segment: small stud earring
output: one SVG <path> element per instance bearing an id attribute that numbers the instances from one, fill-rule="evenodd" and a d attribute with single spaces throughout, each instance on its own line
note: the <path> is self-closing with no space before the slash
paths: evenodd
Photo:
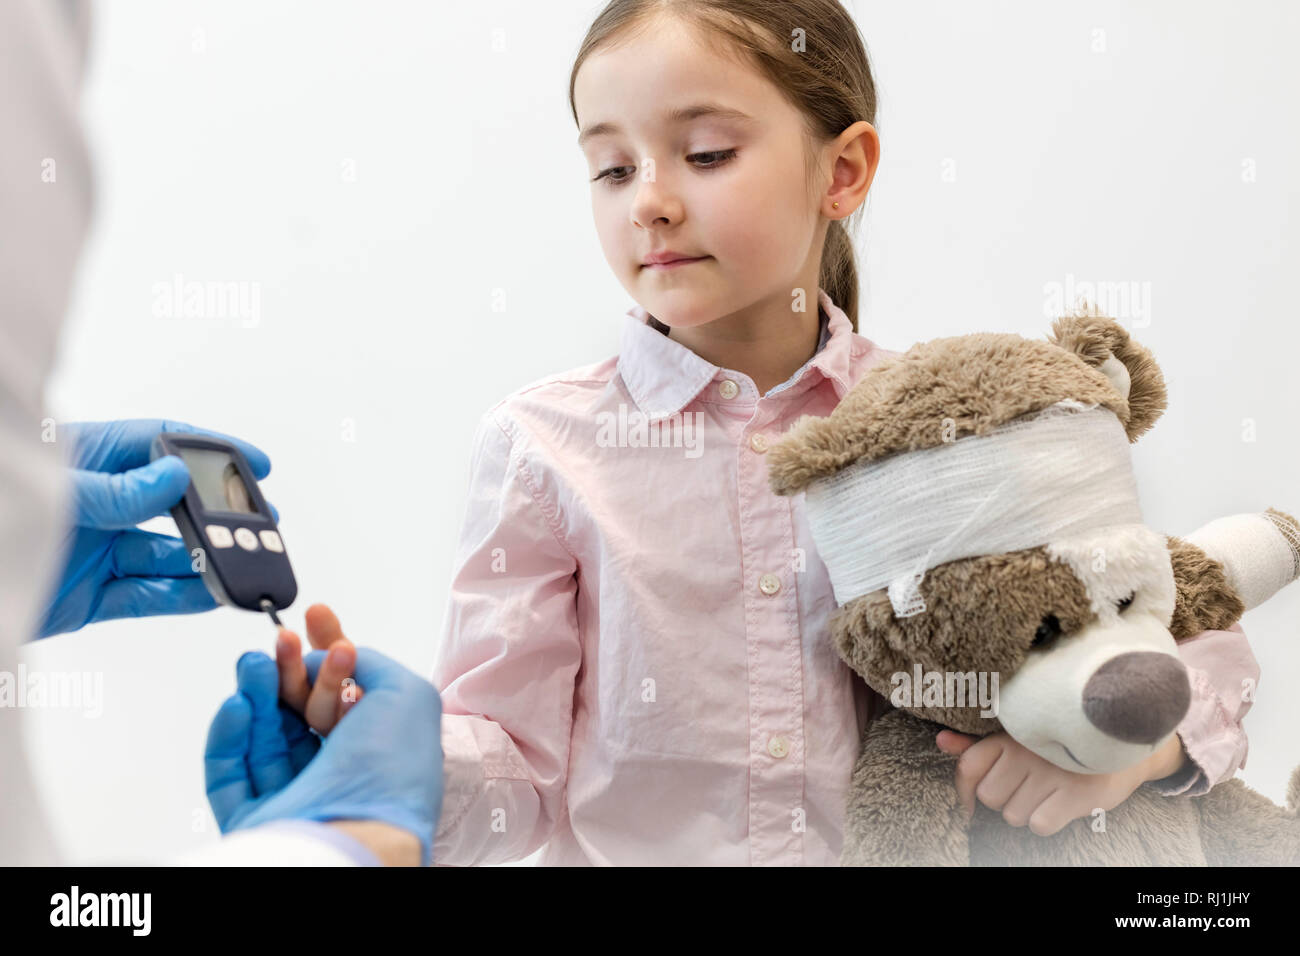
<path id="1" fill-rule="evenodd" d="M 839 205 L 839 203 L 837 202 L 833 202 L 833 208 L 838 209 Z"/>

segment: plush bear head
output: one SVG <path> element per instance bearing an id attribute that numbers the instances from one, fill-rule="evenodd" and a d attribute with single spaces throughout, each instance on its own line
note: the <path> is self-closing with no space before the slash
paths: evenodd
<path id="1" fill-rule="evenodd" d="M 1170 737 L 1190 706 L 1189 679 L 1174 640 L 1236 621 L 1244 609 L 1219 564 L 1195 547 L 1146 528 L 1137 505 L 1129 445 L 1152 426 L 1167 406 L 1164 379 L 1150 353 L 1113 320 L 1091 314 L 1058 318 L 1046 342 L 993 332 L 935 339 L 873 366 L 827 418 L 802 417 L 769 453 L 770 485 L 778 495 L 804 494 L 809 522 L 840 606 L 830 621 L 838 654 L 877 692 L 913 714 L 978 736 L 1002 729 L 1047 760 L 1077 772 L 1111 772 L 1137 763 Z"/>

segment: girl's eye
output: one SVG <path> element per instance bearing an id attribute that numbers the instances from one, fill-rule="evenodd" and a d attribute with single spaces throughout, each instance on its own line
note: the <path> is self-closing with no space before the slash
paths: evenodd
<path id="1" fill-rule="evenodd" d="M 616 184 L 624 182 L 634 174 L 637 168 L 634 166 L 621 166 L 606 169 L 602 171 L 595 177 L 591 180 L 594 182 L 605 179 L 611 184 Z M 621 176 L 615 175 L 622 170 L 626 170 L 630 171 L 625 175 Z"/>
<path id="2" fill-rule="evenodd" d="M 703 152 L 688 155 L 687 159 L 695 162 L 698 169 L 710 169 L 717 168 L 736 156 L 737 151 L 736 147 L 724 150 Z M 607 169 L 600 172 L 592 181 L 605 180 L 607 185 L 613 187 L 628 181 L 635 174 L 637 167 L 633 166 L 621 166 Z M 617 175 L 622 171 L 628 171 L 623 175 Z"/>
<path id="3" fill-rule="evenodd" d="M 604 179 L 611 185 L 616 185 L 626 181 L 635 171 L 636 167 L 624 166 L 606 169 L 602 171 L 595 177 L 591 180 L 594 182 Z M 633 172 L 623 176 L 614 176 L 621 170 L 630 170 Z"/>
<path id="4" fill-rule="evenodd" d="M 713 151 L 691 154 L 688 159 L 708 158 L 710 161 L 701 167 L 703 168 L 714 168 L 721 165 L 735 156 L 737 150 L 734 148 L 723 150 Z"/>

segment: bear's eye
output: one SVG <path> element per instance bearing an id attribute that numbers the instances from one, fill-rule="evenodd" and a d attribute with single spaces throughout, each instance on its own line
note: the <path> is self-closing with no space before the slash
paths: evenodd
<path id="1" fill-rule="evenodd" d="M 1117 602 L 1117 608 L 1121 613 L 1131 605 L 1135 597 L 1135 591 L 1119 602 Z"/>
<path id="2" fill-rule="evenodd" d="M 1055 640 L 1061 633 L 1060 622 L 1054 614 L 1048 614 L 1042 621 L 1036 632 L 1031 646 L 1039 647 L 1046 646 Z"/>

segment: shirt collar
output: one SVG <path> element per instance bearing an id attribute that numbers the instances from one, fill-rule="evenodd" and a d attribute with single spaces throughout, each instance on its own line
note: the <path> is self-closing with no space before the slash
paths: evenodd
<path id="1" fill-rule="evenodd" d="M 639 305 L 628 309 L 625 315 L 617 367 L 626 387 L 642 413 L 651 421 L 678 413 L 712 381 L 722 373 L 741 375 L 710 363 L 660 330 L 667 329 Z M 854 335 L 850 319 L 830 298 L 824 289 L 818 289 L 818 303 L 825 316 L 818 352 L 785 382 L 770 393 L 794 390 L 813 369 L 832 382 L 839 400 L 849 389 L 850 361 Z"/>

